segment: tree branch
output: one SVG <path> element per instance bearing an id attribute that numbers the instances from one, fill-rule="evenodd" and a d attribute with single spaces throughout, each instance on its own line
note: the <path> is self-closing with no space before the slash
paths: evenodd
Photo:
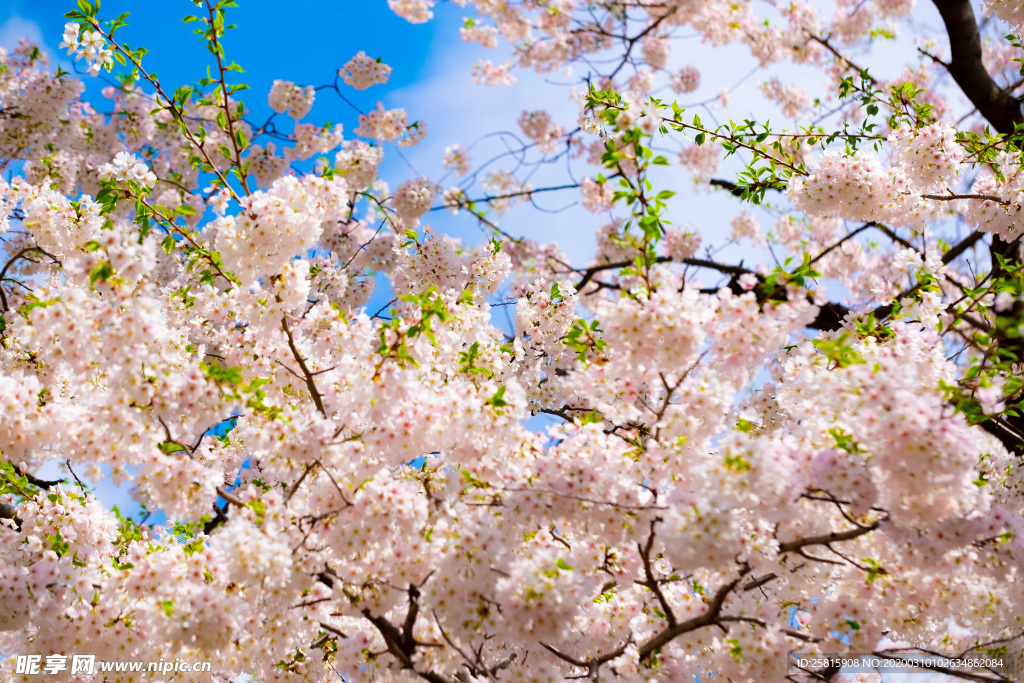
<path id="1" fill-rule="evenodd" d="M 982 41 L 973 9 L 969 0 L 933 0 L 944 22 L 950 42 L 951 58 L 947 67 L 950 74 L 966 96 L 999 133 L 1012 134 L 1017 124 L 1024 124 L 1024 119 L 1019 102 L 997 84 L 984 66 L 982 59 Z"/>
<path id="2" fill-rule="evenodd" d="M 323 403 L 321 395 L 316 386 L 313 376 L 305 362 L 306 359 L 302 357 L 297 348 L 291 331 L 288 326 L 286 318 L 282 317 L 282 327 L 287 337 L 289 347 L 305 378 L 305 382 L 315 405 L 323 417 L 327 417 L 327 412 Z"/>

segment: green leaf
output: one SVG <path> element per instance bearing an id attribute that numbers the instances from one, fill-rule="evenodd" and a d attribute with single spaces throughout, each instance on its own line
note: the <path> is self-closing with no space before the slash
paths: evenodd
<path id="1" fill-rule="evenodd" d="M 112 267 L 109 263 L 102 263 L 94 268 L 90 273 L 90 284 L 93 285 L 98 281 L 105 281 L 113 275 L 114 271 Z"/>
<path id="2" fill-rule="evenodd" d="M 54 535 L 46 537 L 50 544 L 51 548 L 58 556 L 62 556 L 68 553 L 70 549 L 70 544 L 63 539 L 59 529 L 58 528 Z"/>
<path id="3" fill-rule="evenodd" d="M 501 386 L 497 391 L 487 402 L 489 404 L 495 409 L 511 405 L 503 398 L 505 391 L 505 386 Z"/>
<path id="4" fill-rule="evenodd" d="M 551 284 L 550 293 L 550 297 L 553 303 L 556 299 L 560 300 L 563 298 L 557 281 Z"/>

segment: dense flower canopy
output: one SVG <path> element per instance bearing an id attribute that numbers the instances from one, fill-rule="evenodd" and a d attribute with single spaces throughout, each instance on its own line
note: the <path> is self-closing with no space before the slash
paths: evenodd
<path id="1" fill-rule="evenodd" d="M 897 35 L 913 15 L 915 0 L 848 2 L 822 8 L 799 2 L 660 0 L 455 0 L 470 13 L 460 37 L 510 56 L 465 67 L 482 87 L 511 83 L 522 70 L 587 72 L 572 94 L 579 118 L 566 121 L 528 101 L 518 119 L 523 150 L 587 167 L 566 182 L 592 217 L 599 253 L 578 267 L 556 245 L 520 238 L 501 227 L 501 215 L 541 192 L 521 162 L 475 170 L 471 147 L 453 143 L 443 155 L 448 177 L 378 177 L 384 156 L 423 141 L 427 124 L 379 103 L 352 128 L 307 122 L 317 98 L 386 83 L 392 68 L 359 51 L 326 89 L 276 79 L 266 95 L 280 128 L 250 120 L 238 71 L 222 46 L 233 1 L 204 0 L 192 21 L 211 56 L 210 75 L 191 85 L 165 84 L 146 71 L 145 52 L 124 46 L 127 23 L 82 0 L 69 15 L 62 46 L 92 74 L 117 74 L 106 114 L 81 99 L 85 86 L 30 43 L 0 54 L 0 154 L 10 179 L 0 182 L 0 616 L 0 681 L 34 680 L 15 671 L 16 655 L 94 654 L 103 660 L 206 660 L 216 681 L 685 681 L 878 680 L 877 674 L 792 669 L 789 653 L 939 652 L 1002 657 L 1024 673 L 1024 493 L 1022 200 L 1021 3 L 989 0 L 984 30 L 967 0 L 935 0 L 947 34 L 926 37 L 904 77 L 887 83 L 855 65 L 851 51 Z M 773 74 L 759 88 L 786 121 L 707 124 L 670 98 L 697 90 L 702 68 L 673 58 L 673 38 L 685 31 L 712 45 L 743 45 L 764 69 L 785 61 L 818 69 L 820 98 Z M 760 246 L 779 259 L 759 266 L 722 261 L 707 237 L 687 227 L 655 171 L 674 164 L 691 174 L 700 192 L 730 192 L 738 207 L 717 226 L 723 241 Z M 142 524 L 103 504 L 79 477 L 131 482 L 136 499 L 167 522 Z M 488 238 L 467 245 L 430 225 L 439 208 L 478 223 Z M 414 24 L 432 20 L 432 0 L 387 0 L 392 10 Z M 973 672 L 974 680 L 1012 681 L 1010 665 Z M 391 304 L 375 313 L 366 306 L 375 287 L 387 287 Z M 65 463 L 62 482 L 36 476 L 51 461 Z M 149 674 L 105 673 L 107 681 L 151 680 Z M 543 412 L 560 423 L 540 430 L 530 418 Z M 94 680 L 64 669 L 46 680 Z M 558 237 L 560 215 L 537 214 Z"/>

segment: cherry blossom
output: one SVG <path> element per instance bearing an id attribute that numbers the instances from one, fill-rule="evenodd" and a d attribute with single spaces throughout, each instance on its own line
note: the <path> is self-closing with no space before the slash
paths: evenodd
<path id="1" fill-rule="evenodd" d="M 339 70 L 345 83 L 359 90 L 365 90 L 373 85 L 386 83 L 392 71 L 391 67 L 367 56 L 364 52 L 360 51 Z"/>
<path id="2" fill-rule="evenodd" d="M 278 113 L 288 112 L 293 119 L 300 120 L 308 114 L 315 98 L 315 91 L 313 86 L 300 87 L 289 81 L 275 80 L 268 96 L 270 106 Z"/>

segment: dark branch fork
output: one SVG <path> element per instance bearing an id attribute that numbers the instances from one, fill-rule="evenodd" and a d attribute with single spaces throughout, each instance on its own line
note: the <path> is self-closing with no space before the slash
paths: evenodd
<path id="1" fill-rule="evenodd" d="M 420 611 L 419 599 L 421 594 L 417 586 L 410 584 L 408 588 L 409 605 L 406 616 L 400 628 L 396 626 L 382 616 L 375 616 L 369 608 L 364 608 L 361 613 L 378 631 L 386 643 L 387 651 L 399 661 L 403 668 L 413 670 L 417 675 L 430 683 L 452 683 L 449 679 L 434 672 L 425 672 L 416 668 L 414 661 L 414 655 L 417 647 L 426 646 L 441 646 L 437 644 L 422 643 L 414 639 L 413 630 Z"/>

